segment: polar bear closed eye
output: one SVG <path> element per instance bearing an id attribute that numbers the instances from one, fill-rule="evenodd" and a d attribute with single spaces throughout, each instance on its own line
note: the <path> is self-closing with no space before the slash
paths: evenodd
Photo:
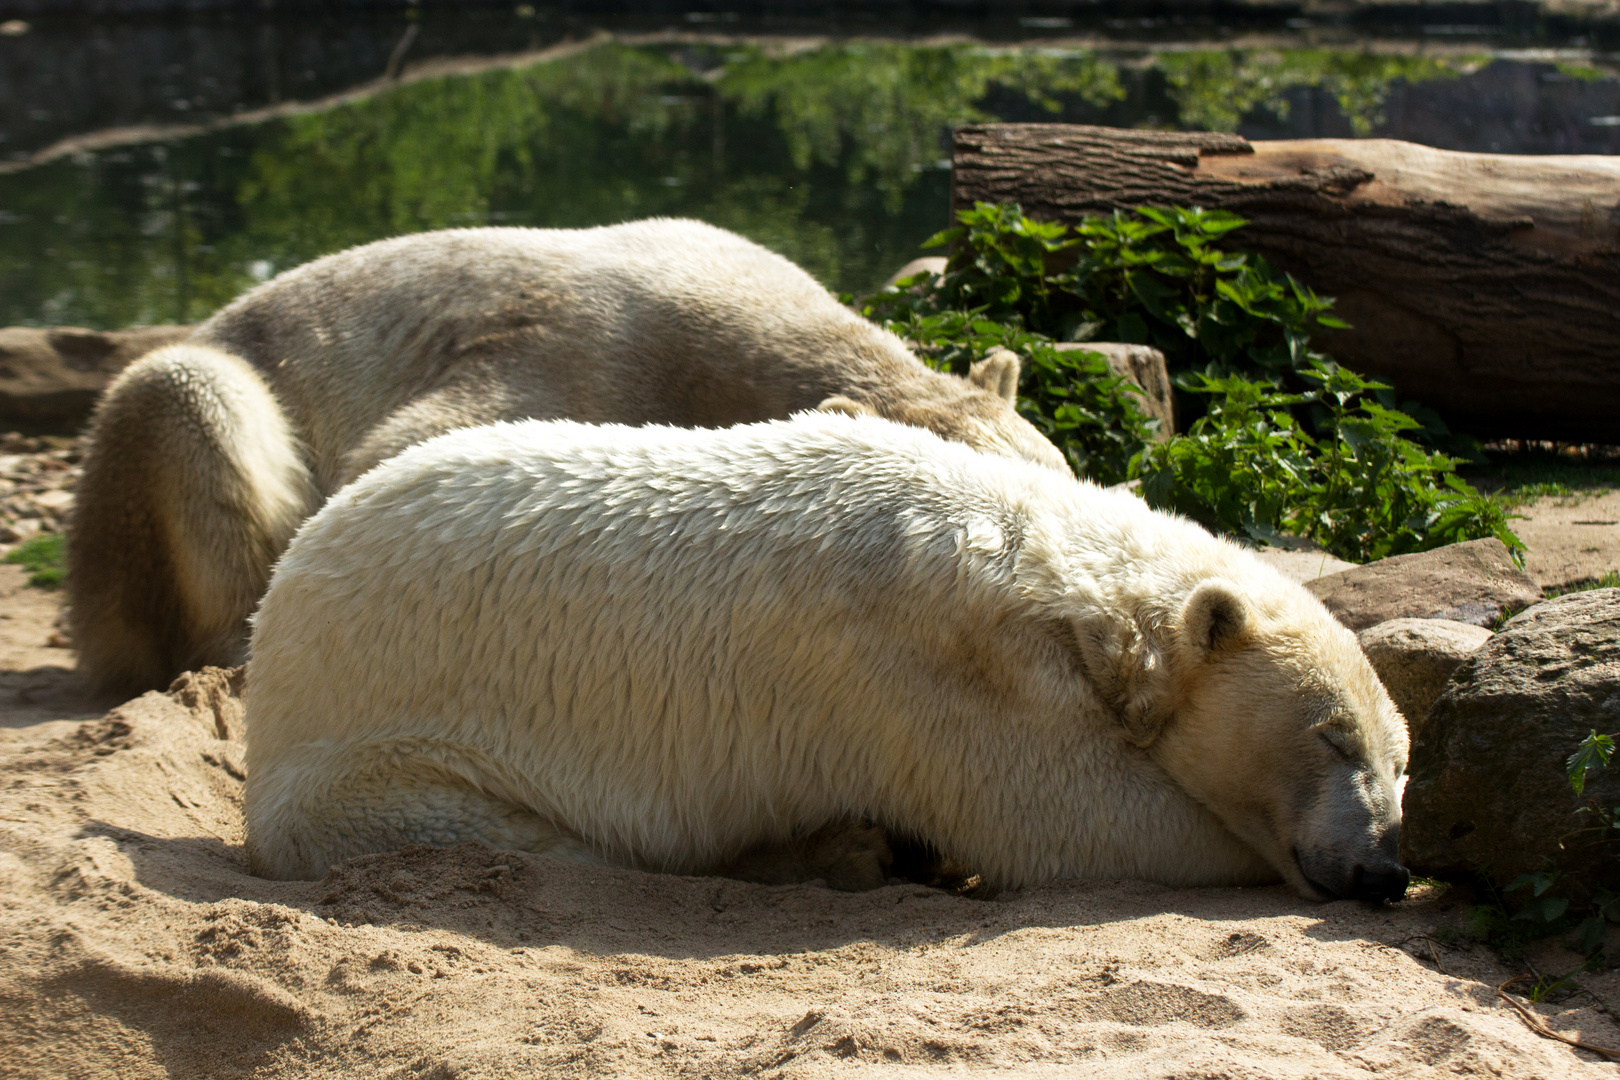
<path id="1" fill-rule="evenodd" d="M 1002 351 L 962 379 L 930 370 L 896 336 L 858 317 L 794 264 L 736 235 L 696 221 L 650 220 L 590 230 L 491 228 L 431 232 L 363 245 L 286 272 L 237 299 L 196 329 L 189 342 L 159 350 L 134 363 L 109 387 L 94 418 L 68 541 L 70 611 L 81 670 L 103 689 L 130 693 L 163 686 L 188 667 L 240 662 L 248 616 L 263 592 L 272 564 L 302 520 L 338 487 L 408 446 L 455 428 L 528 417 L 621 423 L 720 426 L 778 418 L 818 406 L 890 417 L 978 447 L 1069 472 L 1063 456 L 1014 410 L 1018 358 Z"/>
<path id="2" fill-rule="evenodd" d="M 1185 886 L 1289 881 L 1306 896 L 1398 897 L 1406 880 L 1392 853 L 1400 810 L 1388 793 L 1406 758 L 1405 728 L 1351 638 L 1309 594 L 1236 546 L 1135 499 L 880 419 L 828 411 L 720 431 L 525 422 L 466 429 L 409 449 L 342 490 L 293 539 L 256 617 L 247 687 L 247 846 L 256 873 L 311 878 L 343 858 L 413 843 L 483 842 L 660 871 L 720 872 L 755 849 L 860 818 L 930 846 L 1000 888 L 1066 877 L 1132 877 Z"/>

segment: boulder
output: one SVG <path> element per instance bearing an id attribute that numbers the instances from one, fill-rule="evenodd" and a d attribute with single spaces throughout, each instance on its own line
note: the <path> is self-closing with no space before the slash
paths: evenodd
<path id="1" fill-rule="evenodd" d="M 932 257 L 919 257 L 908 262 L 883 283 L 882 289 L 892 287 L 905 278 L 927 271 L 936 275 L 943 275 L 948 261 L 946 257 L 936 256 Z"/>
<path id="2" fill-rule="evenodd" d="M 1303 583 L 1328 575 L 1341 572 L 1357 565 L 1332 555 L 1303 538 L 1277 538 L 1284 546 L 1267 546 L 1256 549 L 1255 554 L 1292 581 Z"/>
<path id="3" fill-rule="evenodd" d="M 182 326 L 151 326 L 106 332 L 75 328 L 46 328 L 16 327 L 0 328 L 0 421 L 65 429 L 77 428 L 88 417 L 103 388 L 129 363 L 153 349 L 187 338 L 191 328 Z"/>
<path id="4" fill-rule="evenodd" d="M 1451 545 L 1426 552 L 1390 557 L 1307 582 L 1306 586 L 1346 626 L 1356 631 L 1397 618 L 1446 619 L 1488 628 L 1505 613 L 1517 611 L 1539 602 L 1542 594 L 1533 581 L 1513 563 L 1505 546 L 1495 537 Z"/>
<path id="5" fill-rule="evenodd" d="M 1156 442 L 1167 441 L 1176 431 L 1173 387 L 1170 380 L 1164 355 L 1158 350 L 1145 345 L 1105 342 L 1085 342 L 1081 343 L 1061 343 L 1054 346 L 1060 351 L 1080 350 L 1099 353 L 1104 356 L 1113 374 L 1129 383 L 1139 391 L 1139 408 L 1151 418 L 1161 420 Z"/>
<path id="6" fill-rule="evenodd" d="M 1406 719 L 1412 736 L 1416 738 L 1429 711 L 1460 664 L 1493 636 L 1489 630 L 1475 625 L 1452 620 L 1400 618 L 1381 623 L 1361 631 L 1359 638 L 1363 650 L 1386 689 Z"/>
<path id="7" fill-rule="evenodd" d="M 1620 865 L 1611 846 L 1587 829 L 1594 819 L 1576 811 L 1590 802 L 1609 807 L 1620 805 L 1620 764 L 1589 774 L 1584 796 L 1577 796 L 1567 781 L 1566 761 L 1592 729 L 1610 735 L 1620 730 L 1620 588 L 1569 594 L 1537 605 L 1515 617 L 1460 665 L 1414 741 L 1403 807 L 1402 859 L 1416 872 L 1430 874 L 1483 873 L 1502 883 L 1522 873 L 1550 868 L 1581 872 L 1586 885 L 1620 886 Z"/>

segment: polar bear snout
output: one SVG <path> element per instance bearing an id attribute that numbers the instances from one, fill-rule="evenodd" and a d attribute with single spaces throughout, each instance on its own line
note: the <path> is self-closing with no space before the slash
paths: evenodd
<path id="1" fill-rule="evenodd" d="M 1307 785 L 1306 803 L 1298 814 L 1293 856 L 1299 874 L 1320 899 L 1401 900 L 1410 881 L 1410 873 L 1398 860 L 1401 817 L 1395 782 L 1381 770 L 1364 761 L 1355 767 L 1336 761 L 1323 770 L 1315 784 Z"/>
<path id="2" fill-rule="evenodd" d="M 1403 898 L 1409 884 L 1411 875 L 1408 869 L 1396 862 L 1382 867 L 1369 868 L 1357 864 L 1354 871 L 1351 896 L 1357 899 L 1373 901 L 1387 900 L 1397 902 Z"/>
<path id="3" fill-rule="evenodd" d="M 1296 862 L 1300 873 L 1307 883 L 1325 899 L 1353 899 L 1374 902 L 1397 902 L 1403 898 L 1410 883 L 1410 871 L 1398 862 L 1399 828 L 1398 823 L 1385 832 L 1373 849 L 1358 854 L 1325 849 L 1306 852 L 1296 851 Z"/>

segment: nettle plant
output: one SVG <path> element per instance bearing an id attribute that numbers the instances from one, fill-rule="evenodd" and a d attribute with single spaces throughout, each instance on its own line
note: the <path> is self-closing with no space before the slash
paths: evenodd
<path id="1" fill-rule="evenodd" d="M 944 274 L 917 274 L 864 300 L 861 311 L 913 343 L 926 362 L 959 374 L 996 344 L 1023 356 L 1019 410 L 1062 449 L 1078 473 L 1104 485 L 1135 478 L 1150 504 L 1184 513 L 1214 530 L 1270 544 L 1287 535 L 1308 538 L 1345 559 L 1361 561 L 1495 535 L 1517 556 L 1524 546 L 1507 527 L 1507 510 L 1454 475 L 1460 460 L 1436 448 L 1454 438 L 1428 409 L 1398 406 L 1392 386 L 1357 376 L 1310 347 L 1313 332 L 1347 325 L 1331 315 L 1332 303 L 1255 256 L 1217 246 L 1246 221 L 1224 211 L 1148 208 L 1085 219 L 1075 227 L 1031 220 L 1015 205 L 979 204 L 923 246 L 951 248 Z M 1097 353 L 1054 349 L 1057 342 L 1115 341 L 1151 345 L 1164 353 L 1185 415 L 1198 415 L 1186 432 L 1155 443 L 1156 422 L 1143 417 L 1134 394 Z"/>
<path id="2" fill-rule="evenodd" d="M 1620 853 L 1620 807 L 1605 806 L 1590 797 L 1576 812 L 1584 819 L 1581 828 L 1559 840 L 1562 847 L 1576 841 L 1600 845 L 1611 855 Z M 1620 922 L 1620 896 L 1603 887 L 1595 887 L 1585 914 L 1575 929 L 1579 947 L 1588 954 L 1594 954 L 1603 945 L 1608 922 Z M 1592 730 L 1566 762 L 1568 780 L 1577 796 L 1584 796 L 1589 772 L 1608 768 L 1615 748 L 1614 736 Z M 1527 888 L 1532 890 L 1534 899 L 1519 916 L 1553 922 L 1564 916 L 1569 903 L 1554 892 L 1559 874 L 1550 871 L 1521 877 L 1509 885 L 1508 889 Z"/>
<path id="3" fill-rule="evenodd" d="M 1499 889 L 1489 881 L 1482 882 L 1491 898 L 1471 912 L 1475 933 L 1510 959 L 1520 959 L 1528 940 L 1569 932 L 1571 945 L 1587 957 L 1586 962 L 1561 976 L 1538 976 L 1530 989 L 1531 1000 L 1541 1000 L 1562 990 L 1580 973 L 1600 961 L 1609 923 L 1620 922 L 1620 895 L 1588 878 L 1587 874 L 1550 868 L 1520 875 Z M 1589 797 L 1575 812 L 1581 824 L 1556 840 L 1559 848 L 1598 846 L 1610 857 L 1620 855 L 1620 807 L 1606 806 Z M 1567 778 L 1576 796 L 1585 796 L 1589 773 L 1608 769 L 1615 747 L 1615 737 L 1592 729 L 1566 761 Z"/>

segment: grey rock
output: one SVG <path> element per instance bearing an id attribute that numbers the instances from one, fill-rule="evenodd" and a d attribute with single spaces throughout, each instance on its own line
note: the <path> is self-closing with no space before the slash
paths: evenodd
<path id="1" fill-rule="evenodd" d="M 1114 375 L 1132 384 L 1139 392 L 1139 406 L 1148 417 L 1160 420 L 1156 441 L 1165 442 L 1177 431 L 1173 389 L 1163 354 L 1158 350 L 1145 345 L 1105 342 L 1086 342 L 1082 343 L 1061 343 L 1055 346 L 1060 351 L 1088 351 L 1102 354 Z"/>
<path id="2" fill-rule="evenodd" d="M 927 271 L 936 275 L 943 275 L 948 261 L 945 257 L 919 257 L 908 262 L 883 283 L 883 288 L 888 288 L 893 286 L 902 279 Z"/>
<path id="3" fill-rule="evenodd" d="M 1576 797 L 1567 780 L 1566 760 L 1593 728 L 1609 735 L 1620 729 L 1620 588 L 1569 594 L 1537 605 L 1515 617 L 1458 668 L 1415 739 L 1404 798 L 1403 861 L 1417 872 L 1433 874 L 1484 873 L 1499 881 L 1546 868 L 1580 872 L 1588 885 L 1620 886 L 1620 864 L 1610 847 L 1582 829 L 1593 819 L 1576 811 L 1590 800 L 1604 806 L 1620 806 L 1620 764 L 1589 774 L 1585 795 Z"/>
<path id="4" fill-rule="evenodd" d="M 1390 557 L 1305 583 L 1307 588 L 1346 626 L 1356 631 L 1397 618 L 1445 619 L 1489 627 L 1504 613 L 1520 610 L 1540 601 L 1541 593 L 1533 581 L 1513 563 L 1504 544 L 1493 538 L 1450 545 L 1427 552 Z"/>
<path id="5" fill-rule="evenodd" d="M 1406 719 L 1413 739 L 1417 737 L 1429 711 L 1460 664 L 1493 636 L 1489 630 L 1470 624 L 1451 620 L 1402 618 L 1381 623 L 1361 631 L 1359 638 L 1363 651 L 1396 705 Z"/>
<path id="6" fill-rule="evenodd" d="M 1305 541 L 1300 541 L 1297 547 L 1267 546 L 1256 549 L 1255 554 L 1292 581 L 1303 583 L 1331 574 L 1338 573 L 1358 565 L 1340 559 Z"/>
<path id="7" fill-rule="evenodd" d="M 129 363 L 153 349 L 187 338 L 191 328 L 180 326 L 153 326 L 106 332 L 67 327 L 62 328 L 0 327 L 0 420 L 73 429 L 87 418 L 104 387 Z"/>

